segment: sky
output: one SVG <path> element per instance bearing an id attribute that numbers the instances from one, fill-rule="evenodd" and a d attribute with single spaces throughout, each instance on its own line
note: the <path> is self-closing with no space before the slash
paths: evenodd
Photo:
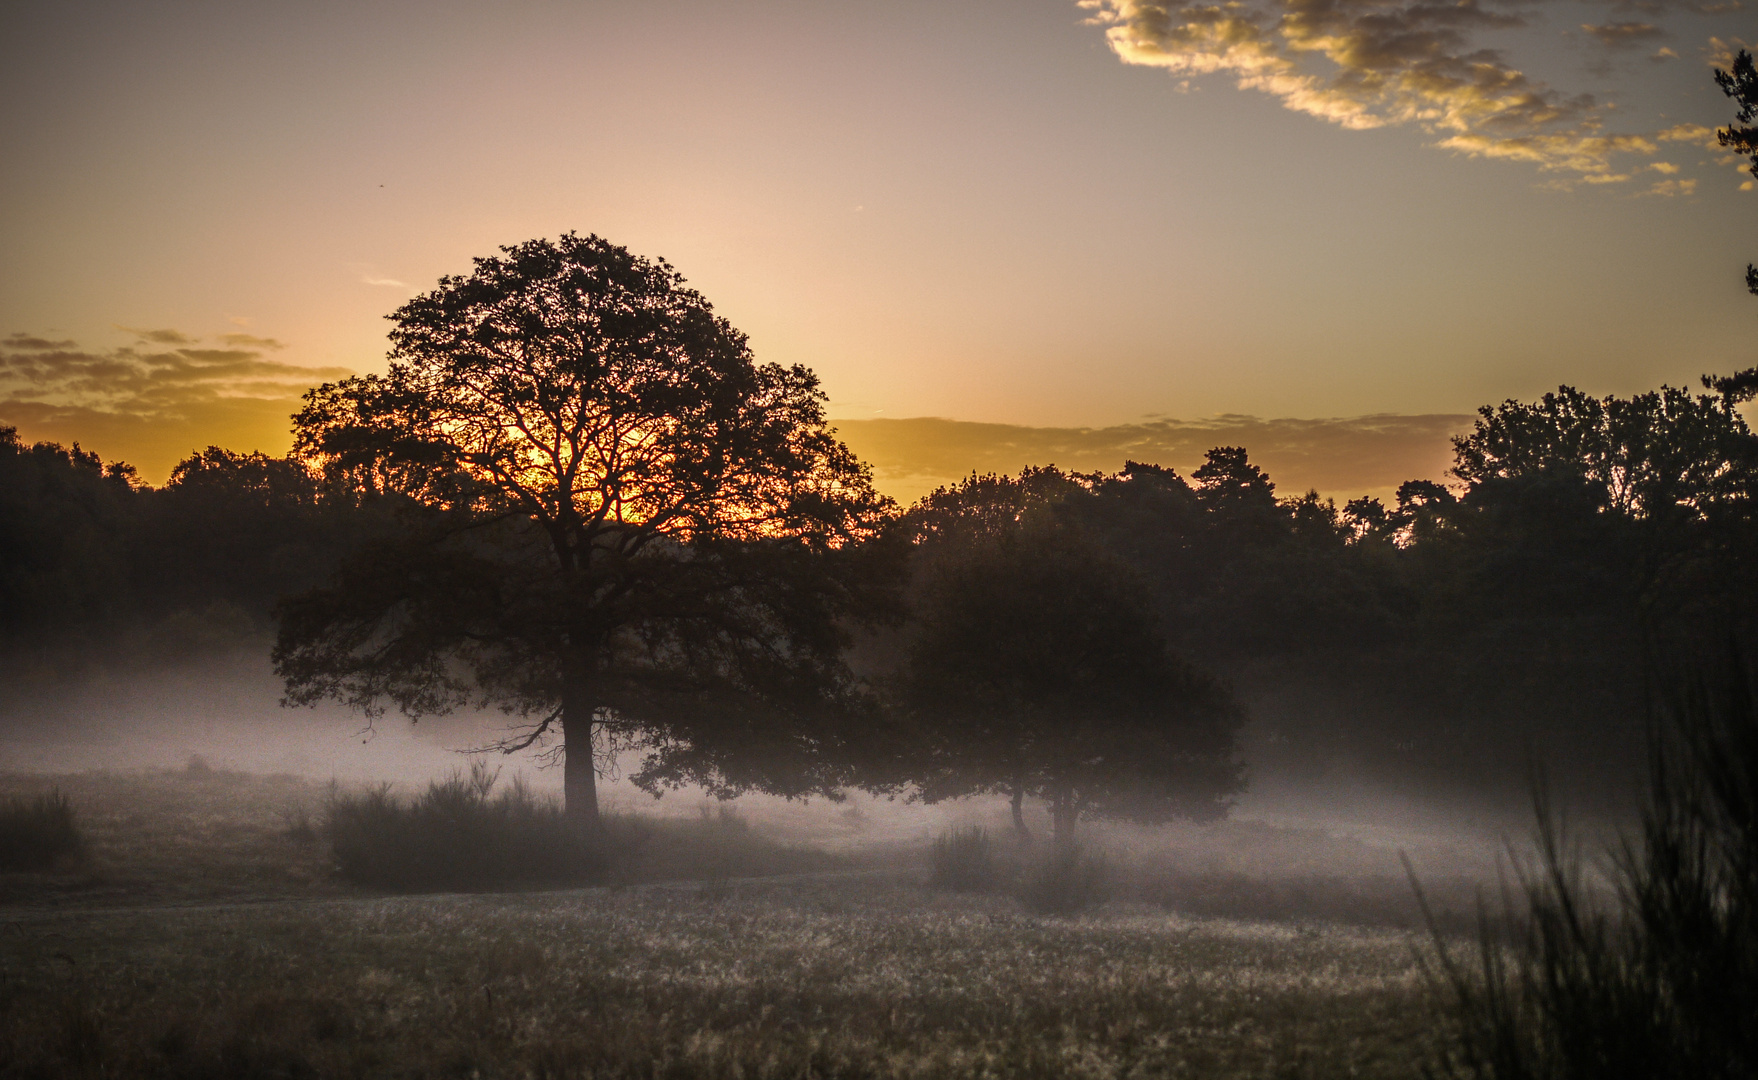
<path id="1" fill-rule="evenodd" d="M 205 445 L 283 453 L 299 393 L 316 383 L 383 368 L 388 312 L 498 246 L 567 232 L 594 233 L 677 267 L 751 342 L 758 359 L 814 368 L 844 435 L 889 492 L 905 500 L 974 469 L 1117 468 L 1131 457 L 1191 469 L 1208 445 L 1245 444 L 1286 493 L 1387 494 L 1401 478 L 1439 476 L 1475 408 L 1568 385 L 1619 395 L 1749 366 L 1758 305 L 1741 278 L 1758 253 L 1758 191 L 1711 133 L 1734 118 L 1710 71 L 1758 36 L 1752 0 L 1462 0 L 1237 0 L 1217 6 L 1064 0 L 481 3 L 13 3 L 0 16 L 0 418 L 26 438 L 76 442 L 161 483 L 177 460 Z"/>

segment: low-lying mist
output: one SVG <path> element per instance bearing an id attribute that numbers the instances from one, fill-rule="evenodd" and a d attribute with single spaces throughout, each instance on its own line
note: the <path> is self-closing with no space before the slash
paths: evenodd
<path id="1" fill-rule="evenodd" d="M 386 782 L 407 795 L 483 760 L 507 783 L 518 780 L 543 797 L 560 798 L 561 772 L 529 754 L 466 754 L 504 734 L 511 720 L 498 712 L 457 714 L 413 723 L 393 713 L 372 721 L 338 705 L 285 709 L 263 633 L 242 626 L 231 639 L 217 644 L 210 626 L 207 641 L 167 644 L 164 637 L 14 662 L 0 698 L 0 772 L 44 776 L 92 771 L 181 770 L 189 767 L 261 775 L 280 774 L 355 788 Z M 1250 784 L 1225 821 L 1215 825 L 1134 826 L 1102 821 L 1081 822 L 1082 841 L 1130 864 L 1174 864 L 1184 873 L 1241 878 L 1401 878 L 1399 852 L 1407 852 L 1421 873 L 1488 880 L 1507 839 L 1524 842 L 1531 806 L 1502 796 L 1444 796 L 1353 769 L 1280 768 L 1274 735 L 1261 723 L 1248 727 L 1245 745 Z M 919 850 L 949 830 L 979 825 L 1009 843 L 1015 838 L 1008 805 L 1002 798 L 972 798 L 925 804 L 906 795 L 884 797 L 851 790 L 840 801 L 821 798 L 795 801 L 751 793 L 721 804 L 696 787 L 672 791 L 657 799 L 626 781 L 637 762 L 628 754 L 601 782 L 600 801 L 606 813 L 683 818 L 725 809 L 790 841 L 838 852 Z M 1027 803 L 1026 823 L 1039 842 L 1047 842 L 1051 824 L 1048 809 Z M 1509 762 L 1511 788 L 1526 763 Z"/>

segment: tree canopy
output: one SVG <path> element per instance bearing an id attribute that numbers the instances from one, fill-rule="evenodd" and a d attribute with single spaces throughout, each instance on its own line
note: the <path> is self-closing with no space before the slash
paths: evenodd
<path id="1" fill-rule="evenodd" d="M 596 816 L 594 738 L 602 757 L 633 741 L 649 751 L 638 782 L 685 782 L 797 792 L 831 787 L 837 779 L 823 748 L 852 689 L 839 653 L 860 589 L 839 567 L 887 510 L 864 468 L 827 428 L 817 378 L 805 367 L 755 363 L 745 339 L 671 268 L 598 238 L 571 235 L 506 248 L 394 312 L 390 370 L 313 389 L 295 422 L 296 452 L 335 489 L 358 499 L 389 498 L 406 508 L 404 535 L 363 551 L 334 583 L 287 604 L 275 656 L 293 702 L 339 697 L 371 712 L 393 704 L 413 718 L 470 703 L 499 705 L 528 725 L 504 747 L 522 748 L 560 734 L 569 812 Z"/>
<path id="2" fill-rule="evenodd" d="M 899 695 L 912 724 L 906 725 L 908 777 L 929 801 L 986 792 L 1011 795 L 1017 829 L 1025 831 L 1020 802 L 1029 795 L 1049 803 L 1058 840 L 1067 842 L 1080 815 L 1113 817 L 1151 824 L 1180 817 L 1206 821 L 1221 816 L 1242 783 L 1233 752 L 1239 713 L 1227 690 L 1171 655 L 1132 572 L 1090 540 L 1079 516 L 1080 505 L 1093 499 L 1092 478 L 1072 477 L 1053 469 L 1033 469 L 1016 478 L 984 476 L 933 493 L 912 512 L 908 522 L 919 543 L 910 632 Z"/>

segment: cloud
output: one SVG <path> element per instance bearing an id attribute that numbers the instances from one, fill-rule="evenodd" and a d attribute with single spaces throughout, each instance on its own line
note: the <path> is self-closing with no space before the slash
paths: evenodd
<path id="1" fill-rule="evenodd" d="M 52 340 L 16 332 L 8 336 L 0 345 L 1 349 L 14 350 L 41 351 L 76 348 L 76 342 L 69 340 Z"/>
<path id="2" fill-rule="evenodd" d="M 1684 142 L 1697 144 L 1706 148 L 1715 148 L 1719 146 L 1714 129 L 1699 124 L 1683 123 L 1657 133 L 1655 138 L 1660 141 Z"/>
<path id="3" fill-rule="evenodd" d="M 1739 37 L 1735 37 L 1725 40 L 1717 36 L 1711 36 L 1702 51 L 1707 65 L 1714 68 L 1727 69 L 1731 68 L 1738 51 L 1752 48 L 1750 43 Z"/>
<path id="4" fill-rule="evenodd" d="M 1645 46 L 1648 42 L 1667 37 L 1667 32 L 1655 24 L 1638 22 L 1615 22 L 1602 25 L 1582 24 L 1580 28 L 1609 49 L 1631 49 Z"/>
<path id="5" fill-rule="evenodd" d="M 1614 0 L 1610 5 L 1614 11 L 1622 13 L 1639 13 L 1653 16 L 1676 12 L 1683 12 L 1701 15 L 1712 15 L 1739 12 L 1745 9 L 1744 0 Z"/>
<path id="6" fill-rule="evenodd" d="M 373 286 L 393 287 L 404 290 L 412 291 L 412 286 L 399 280 L 386 277 L 363 275 L 361 279 L 362 283 Z"/>
<path id="7" fill-rule="evenodd" d="M 118 326 L 118 328 L 135 335 L 138 340 L 144 343 L 167 345 L 181 345 L 192 344 L 199 340 L 174 329 L 144 329 Z"/>
<path id="8" fill-rule="evenodd" d="M 974 471 L 1011 473 L 1029 465 L 1053 464 L 1076 471 L 1116 471 L 1128 460 L 1172 466 L 1187 475 L 1215 445 L 1241 445 L 1269 472 L 1283 495 L 1296 495 L 1310 488 L 1339 497 L 1374 495 L 1386 500 L 1405 479 L 1440 479 L 1452 463 L 1450 436 L 1470 430 L 1473 416 L 1449 414 L 1411 415 L 1388 414 L 1335 419 L 1264 419 L 1236 414 L 1200 420 L 1159 419 L 1102 428 L 1048 428 L 968 422 L 939 418 L 834 420 L 841 438 L 873 468 L 879 489 L 906 503 Z"/>
<path id="9" fill-rule="evenodd" d="M 170 329 L 132 330 L 136 344 L 104 350 L 81 349 L 76 342 L 15 333 L 0 340 L 0 424 L 16 425 L 24 438 L 83 443 L 136 464 L 148 480 L 168 474 L 170 466 L 193 449 L 212 444 L 254 448 L 286 442 L 287 419 L 304 391 L 318 383 L 346 377 L 353 372 L 341 367 L 308 367 L 265 358 L 264 352 L 284 347 L 278 340 L 241 334 L 220 334 L 217 348 L 203 347 L 201 338 Z"/>
<path id="10" fill-rule="evenodd" d="M 1530 29 L 1529 15 L 1463 0 L 1077 0 L 1091 24 L 1103 27 L 1111 49 L 1124 63 L 1161 68 L 1184 79 L 1214 73 L 1232 77 L 1238 87 L 1269 93 L 1289 108 L 1355 130 L 1410 124 L 1435 137 L 1437 146 L 1470 156 L 1526 162 L 1563 177 L 1552 184 L 1565 187 L 1594 178 L 1613 183 L 1627 177 L 1614 162 L 1620 156 L 1653 154 L 1659 133 L 1605 133 L 1606 108 L 1591 95 L 1564 93 L 1526 75 L 1480 42 L 1485 34 Z M 1652 22 L 1616 21 L 1582 28 L 1610 48 L 1638 47 L 1667 33 Z M 1654 4 L 1655 9 L 1697 10 L 1701 4 Z"/>
<path id="11" fill-rule="evenodd" d="M 224 344 L 235 347 L 248 348 L 256 348 L 273 351 L 285 348 L 285 344 L 273 338 L 260 337 L 248 334 L 235 332 L 219 335 L 218 340 Z"/>
<path id="12" fill-rule="evenodd" d="M 1664 197 L 1687 196 L 1694 194 L 1697 183 L 1696 179 L 1670 179 L 1655 182 L 1647 191 L 1640 194 Z"/>

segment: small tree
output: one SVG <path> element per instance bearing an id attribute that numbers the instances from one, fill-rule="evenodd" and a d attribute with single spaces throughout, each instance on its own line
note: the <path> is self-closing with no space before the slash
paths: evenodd
<path id="1" fill-rule="evenodd" d="M 1743 49 L 1738 52 L 1729 71 L 1715 69 L 1714 78 L 1723 91 L 1737 105 L 1736 122 L 1718 130 L 1717 137 L 1720 145 L 1737 153 L 1749 155 L 1751 175 L 1758 178 L 1758 127 L 1750 123 L 1758 117 L 1758 72 L 1751 53 Z M 1747 401 L 1758 395 L 1758 366 L 1718 379 L 1705 376 L 1704 384 L 1726 397 L 1738 401 Z M 1748 264 L 1745 281 L 1751 293 L 1758 295 L 1758 266 Z"/>
<path id="2" fill-rule="evenodd" d="M 1081 815 L 1145 822 L 1218 818 L 1243 783 L 1233 748 L 1239 713 L 1227 691 L 1170 655 L 1131 575 L 1056 513 L 1058 503 L 1085 497 L 1086 488 L 1071 477 L 1051 486 L 1040 471 L 1016 481 L 985 477 L 935 495 L 923 509 L 935 511 L 936 530 L 924 535 L 914 596 L 915 617 L 900 694 L 917 730 L 913 778 L 928 801 L 994 791 L 1013 796 L 1016 828 L 1024 832 L 1019 802 L 1028 794 L 1049 802 L 1058 844 L 1070 843 Z M 973 530 L 959 531 L 952 511 L 961 490 L 974 495 Z M 1017 513 L 997 513 L 998 491 L 1013 483 Z"/>
<path id="3" fill-rule="evenodd" d="M 393 498 L 409 511 L 400 537 L 362 550 L 334 583 L 285 604 L 275 660 L 294 704 L 334 697 L 374 714 L 393 704 L 413 719 L 471 703 L 497 705 L 526 723 L 498 747 L 510 753 L 560 735 L 567 809 L 578 821 L 597 822 L 595 744 L 602 756 L 637 741 L 650 751 L 637 781 L 648 786 L 702 780 L 722 791 L 754 786 L 791 794 L 831 787 L 843 779 L 832 762 L 833 722 L 852 692 L 839 652 L 858 591 L 839 563 L 887 512 L 865 469 L 825 426 L 822 392 L 809 369 L 755 364 L 745 339 L 665 262 L 651 262 L 592 235 L 512 246 L 395 311 L 390 371 L 316 388 L 295 420 L 296 453 L 323 472 L 333 491 L 355 499 Z"/>

